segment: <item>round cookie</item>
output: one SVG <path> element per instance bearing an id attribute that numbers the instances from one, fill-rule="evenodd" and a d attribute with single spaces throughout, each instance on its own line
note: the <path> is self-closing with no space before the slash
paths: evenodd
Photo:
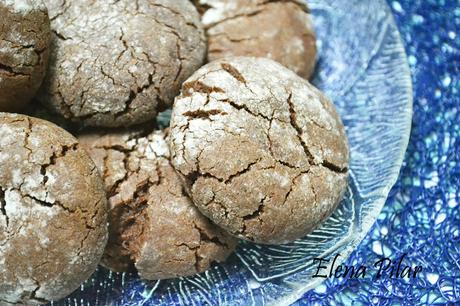
<path id="1" fill-rule="evenodd" d="M 258 0 L 194 0 L 202 16 L 202 20 L 208 34 L 208 60 L 210 61 L 231 56 L 246 56 L 267 57 L 277 61 L 306 79 L 311 77 L 315 69 L 317 51 L 316 44 L 316 38 L 310 16 L 310 12 L 305 1 L 295 0 L 276 1 Z"/>
<path id="2" fill-rule="evenodd" d="M 50 22 L 47 9 L 41 0 L 0 0 L 0 51 L 0 112 L 12 112 L 21 110 L 28 104 L 40 86 L 44 78 L 48 61 L 50 36 Z"/>
<path id="3" fill-rule="evenodd" d="M 188 0 L 167 1 L 163 0 L 114 1 L 92 0 L 67 1 L 61 0 L 45 0 L 50 11 L 52 32 L 52 50 L 50 64 L 39 98 L 47 106 L 69 119 L 82 122 L 86 125 L 107 127 L 128 126 L 145 122 L 154 118 L 158 112 L 170 106 L 174 98 L 178 93 L 182 82 L 203 64 L 206 48 L 204 33 L 197 11 Z"/>
<path id="4" fill-rule="evenodd" d="M 172 114 L 170 141 L 173 167 L 186 179 L 193 201 L 205 216 L 234 235 L 257 243 L 274 244 L 286 243 L 308 234 L 334 210 L 342 198 L 347 186 L 349 152 L 344 127 L 333 105 L 322 93 L 296 74 L 272 60 L 261 58 L 236 57 L 215 61 L 203 67 L 184 83 L 181 95 L 176 98 Z"/>
<path id="5" fill-rule="evenodd" d="M 207 270 L 214 261 L 224 261 L 236 246 L 236 241 L 207 220 L 194 206 L 185 192 L 181 180 L 170 164 L 169 151 L 164 133 L 160 131 L 153 132 L 140 129 L 106 133 L 102 132 L 94 132 L 80 135 L 79 139 L 95 161 L 104 177 L 110 205 L 109 222 L 110 233 L 109 240 L 103 260 L 104 265 L 117 272 L 127 271 L 134 267 L 143 279 L 164 279 L 192 275 Z"/>
<path id="6" fill-rule="evenodd" d="M 0 113 L 0 304 L 29 305 L 42 304 L 65 297 L 79 287 L 95 270 L 100 260 L 107 241 L 107 202 L 103 184 L 96 167 L 87 154 L 79 146 L 75 138 L 60 128 L 48 122 L 23 115 Z"/>

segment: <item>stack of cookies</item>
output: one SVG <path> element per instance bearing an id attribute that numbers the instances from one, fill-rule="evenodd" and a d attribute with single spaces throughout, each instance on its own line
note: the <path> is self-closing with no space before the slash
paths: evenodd
<path id="1" fill-rule="evenodd" d="M 332 102 L 307 80 L 313 75 L 316 59 L 316 41 L 308 8 L 303 1 L 227 0 L 146 0 L 129 1 L 0 0 L 0 296 L 0 304 L 42 304 L 65 297 L 81 285 L 100 264 L 116 272 L 136 271 L 141 278 L 152 280 L 189 276 L 205 271 L 215 262 L 224 262 L 236 248 L 239 239 L 262 244 L 283 244 L 304 237 L 325 220 L 340 203 L 347 185 L 349 158 L 347 137 L 341 120 Z M 172 112 L 169 128 L 161 129 L 156 117 L 170 108 Z"/>

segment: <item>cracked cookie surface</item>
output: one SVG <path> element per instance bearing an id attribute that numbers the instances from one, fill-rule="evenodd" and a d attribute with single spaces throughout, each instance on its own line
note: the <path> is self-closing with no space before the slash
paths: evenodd
<path id="1" fill-rule="evenodd" d="M 267 57 L 277 61 L 306 79 L 310 78 L 314 71 L 317 51 L 316 46 L 316 38 L 311 20 L 310 13 L 305 1 L 292 0 L 194 0 L 195 4 L 202 15 L 202 20 L 208 36 L 208 61 L 233 56 L 246 56 Z"/>
<path id="2" fill-rule="evenodd" d="M 164 132 L 141 128 L 128 131 L 88 132 L 79 136 L 79 140 L 98 166 L 104 178 L 110 205 L 109 220 L 110 236 L 102 264 L 115 271 L 128 271 L 134 267 L 143 279 L 162 279 L 193 275 L 205 271 L 215 261 L 224 261 L 235 248 L 236 240 L 222 231 L 199 213 L 185 193 L 182 181 L 170 164 L 170 155 Z"/>
<path id="3" fill-rule="evenodd" d="M 47 9 L 41 0 L 0 0 L 0 112 L 4 111 L 13 112 L 23 109 L 30 101 L 35 94 L 42 82 L 45 75 L 49 52 L 50 34 L 50 22 Z"/>
<path id="4" fill-rule="evenodd" d="M 60 128 L 48 122 L 23 115 L 0 113 L 0 305 L 19 304 L 23 305 L 44 304 L 64 297 L 79 287 L 95 270 L 101 258 L 107 239 L 107 202 L 103 184 L 96 167 L 85 151 L 80 149 L 76 139 Z"/>
<path id="5" fill-rule="evenodd" d="M 273 244 L 285 243 L 304 236 L 310 232 L 334 210 L 342 198 L 347 186 L 349 156 L 347 139 L 343 125 L 331 101 L 307 81 L 272 60 L 262 58 L 234 57 L 213 62 L 203 67 L 184 83 L 181 95 L 176 98 L 171 119 L 170 143 L 173 167 L 186 179 L 188 189 L 193 201 L 205 216 L 237 237 L 260 243 Z"/>
<path id="6" fill-rule="evenodd" d="M 91 126 L 103 126 L 107 127 L 128 126 L 145 122 L 154 118 L 158 112 L 170 106 L 183 81 L 195 71 L 204 61 L 206 49 L 204 34 L 197 11 L 188 0 L 169 1 L 165 0 L 119 0 L 115 1 L 89 0 L 72 1 L 68 0 L 45 0 L 50 12 L 52 35 L 50 66 L 38 98 L 46 105 L 67 118 Z"/>

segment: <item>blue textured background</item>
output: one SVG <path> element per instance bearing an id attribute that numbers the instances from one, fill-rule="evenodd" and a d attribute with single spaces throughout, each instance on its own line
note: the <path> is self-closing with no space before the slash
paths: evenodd
<path id="1" fill-rule="evenodd" d="M 423 273 L 414 280 L 388 279 L 374 280 L 370 276 L 363 279 L 329 279 L 321 286 L 307 293 L 297 305 L 460 305 L 460 96 L 460 0 L 400 0 L 388 1 L 393 11 L 407 51 L 414 85 L 414 111 L 412 135 L 400 177 L 375 225 L 365 239 L 347 261 L 347 265 L 362 265 L 371 266 L 382 257 L 398 258 L 404 253 L 408 254 L 405 264 L 423 266 Z"/>

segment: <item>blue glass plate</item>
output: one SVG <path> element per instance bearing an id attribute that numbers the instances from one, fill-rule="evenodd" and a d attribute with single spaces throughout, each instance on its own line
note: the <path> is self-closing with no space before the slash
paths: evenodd
<path id="1" fill-rule="evenodd" d="M 336 211 L 323 225 L 308 236 L 291 244 L 280 246 L 261 246 L 243 242 L 227 263 L 213 266 L 208 272 L 192 277 L 168 281 L 146 282 L 129 273 L 118 274 L 99 268 L 92 278 L 70 297 L 53 305 L 195 305 L 203 304 L 218 305 L 262 305 L 267 304 L 280 305 L 295 302 L 303 293 L 317 285 L 323 279 L 311 278 L 316 269 L 312 259 L 340 253 L 344 260 L 363 238 L 377 218 L 391 188 L 397 179 L 410 134 L 412 111 L 412 91 L 410 73 L 399 34 L 390 11 L 385 1 L 339 0 L 313 0 L 309 2 L 312 11 L 319 41 L 319 62 L 314 84 L 325 92 L 336 104 L 346 127 L 351 147 L 351 182 L 346 198 Z"/>

